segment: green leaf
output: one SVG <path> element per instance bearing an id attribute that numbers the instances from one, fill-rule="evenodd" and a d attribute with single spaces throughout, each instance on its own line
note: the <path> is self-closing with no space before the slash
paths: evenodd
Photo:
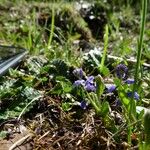
<path id="1" fill-rule="evenodd" d="M 0 110 L 0 119 L 6 119 L 13 118 L 19 116 L 22 111 L 32 100 L 33 99 L 38 96 L 42 93 L 32 88 L 28 87 L 24 88 L 25 87 L 17 87 L 19 88 L 15 87 L 17 88 L 11 89 L 13 90 L 11 95 L 11 99 L 10 101 L 10 97 L 9 95 L 5 95 L 5 101 L 2 100 L 1 104 L 5 103 L 6 106 Z M 29 107 L 27 107 L 24 111 L 24 113 L 28 111 L 32 108 L 35 103 L 34 101 L 33 103 L 31 103 Z"/>
<path id="2" fill-rule="evenodd" d="M 121 80 L 117 78 L 115 78 L 114 81 L 114 83 L 116 86 L 120 86 L 121 84 Z"/>
<path id="3" fill-rule="evenodd" d="M 64 111 L 68 111 L 71 110 L 72 106 L 69 102 L 66 102 L 62 103 L 62 108 Z"/>
<path id="4" fill-rule="evenodd" d="M 110 108 L 109 103 L 106 101 L 102 103 L 101 111 L 101 115 L 104 117 L 106 117 L 109 112 Z"/>
<path id="5" fill-rule="evenodd" d="M 109 69 L 105 66 L 101 67 L 103 68 L 100 67 L 100 71 L 104 76 L 108 76 L 110 73 Z"/>
<path id="6" fill-rule="evenodd" d="M 72 88 L 72 84 L 69 80 L 62 76 L 57 76 L 56 79 L 56 81 L 59 81 L 61 83 L 63 90 L 64 93 L 68 93 L 71 92 Z"/>
<path id="7" fill-rule="evenodd" d="M 53 89 L 51 89 L 50 93 L 53 94 L 58 94 L 59 95 L 64 93 L 68 93 L 72 91 L 72 84 L 69 80 L 62 76 L 58 76 L 57 75 L 56 80 L 57 83 Z"/>
<path id="8" fill-rule="evenodd" d="M 106 25 L 105 28 L 104 41 L 104 48 L 102 57 L 100 67 L 100 71 L 103 73 L 107 73 L 108 72 L 108 68 L 107 70 L 106 72 L 106 67 L 104 67 L 104 63 L 106 58 L 107 53 L 108 41 L 108 36 L 109 34 L 108 29 L 108 25 Z"/>
<path id="9" fill-rule="evenodd" d="M 129 103 L 130 102 L 128 98 L 126 98 L 126 96 L 124 92 L 120 91 L 119 92 L 119 96 L 122 103 L 127 107 Z"/>
<path id="10" fill-rule="evenodd" d="M 56 71 L 57 71 L 56 75 L 58 76 L 62 76 L 66 77 L 67 75 L 67 71 L 69 67 L 68 68 L 67 62 L 66 64 L 63 60 L 59 59 L 55 59 L 57 60 L 52 61 L 52 65 L 55 66 Z"/>
<path id="11" fill-rule="evenodd" d="M 56 94 L 57 95 L 58 94 L 59 95 L 63 93 L 63 88 L 61 83 L 60 82 L 56 82 L 58 83 L 54 86 L 55 87 L 51 89 L 50 92 L 52 94 Z"/>
<path id="12" fill-rule="evenodd" d="M 100 98 L 104 91 L 105 87 L 105 85 L 103 79 L 100 75 L 99 75 L 95 77 L 96 83 L 96 93 L 98 98 Z"/>
<path id="13" fill-rule="evenodd" d="M 77 97 L 84 98 L 85 96 L 85 90 L 83 86 L 75 87 L 73 85 L 72 94 Z"/>
<path id="14" fill-rule="evenodd" d="M 91 92 L 92 93 L 87 93 L 88 99 L 94 108 L 97 114 L 100 114 L 101 110 L 101 103 L 99 99 L 95 93 Z"/>
<path id="15" fill-rule="evenodd" d="M 131 100 L 132 101 L 132 106 L 133 110 L 132 108 L 132 113 L 135 117 L 136 115 L 136 101 L 135 100 L 130 98 L 130 104 L 131 104 Z M 130 106 L 131 106 L 131 105 L 130 105 Z"/>

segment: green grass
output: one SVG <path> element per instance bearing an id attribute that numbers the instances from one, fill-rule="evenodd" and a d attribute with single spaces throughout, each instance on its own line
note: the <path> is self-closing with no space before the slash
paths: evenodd
<path id="1" fill-rule="evenodd" d="M 120 150 L 123 142 L 127 143 L 128 147 L 140 146 L 142 150 L 144 143 L 147 139 L 144 130 L 143 118 L 144 114 L 143 109 L 147 109 L 149 106 L 150 95 L 149 91 L 150 83 L 150 74 L 148 68 L 142 66 L 144 62 L 149 63 L 150 48 L 149 41 L 149 25 L 146 21 L 147 6 L 147 0 L 143 0 L 142 8 L 138 7 L 140 3 L 136 2 L 136 8 L 132 6 L 135 2 L 133 0 L 123 1 L 112 1 L 106 3 L 102 1 L 96 1 L 96 7 L 94 13 L 98 16 L 102 14 L 101 10 L 105 11 L 103 15 L 107 18 L 106 23 L 101 27 L 102 35 L 98 35 L 94 37 L 83 14 L 76 10 L 75 5 L 75 1 L 69 2 L 65 1 L 61 1 L 53 3 L 50 1 L 43 2 L 39 1 L 13 1 L 1 0 L 0 5 L 0 44 L 5 45 L 12 45 L 24 47 L 29 51 L 29 55 L 21 64 L 17 69 L 11 70 L 7 75 L 0 78 L 0 100 L 1 104 L 0 115 L 1 122 L 14 118 L 21 120 L 28 118 L 30 116 L 32 121 L 37 123 L 37 127 L 39 123 L 34 117 L 37 113 L 41 112 L 44 117 L 45 121 L 42 125 L 43 134 L 49 129 L 49 127 L 53 129 L 53 133 L 58 132 L 59 128 L 64 128 L 66 133 L 73 133 L 77 138 L 70 140 L 70 144 L 74 141 L 79 144 L 81 148 L 88 147 L 93 148 L 103 141 L 105 146 L 119 146 Z M 134 78 L 134 84 L 127 84 L 125 79 L 119 78 L 116 74 L 116 66 L 121 63 L 126 64 L 129 70 L 128 78 Z M 83 85 L 75 88 L 75 81 L 82 79 L 72 73 L 75 68 L 83 68 Z M 94 80 L 89 83 L 96 87 L 95 91 L 89 92 L 86 88 L 89 76 L 93 76 Z M 76 127 L 76 122 L 86 131 L 88 126 L 91 131 L 91 134 L 81 131 L 75 132 L 73 127 Z M 136 101 L 132 93 L 131 97 L 126 94 L 131 91 L 139 93 L 139 100 Z M 114 91 L 109 93 L 106 88 L 110 83 L 117 87 Z M 87 103 L 86 110 L 80 107 L 82 101 Z M 142 10 L 141 19 L 141 23 L 139 26 L 140 16 L 135 9 Z M 121 57 L 123 62 L 116 58 L 109 59 L 110 55 Z M 116 101 L 120 99 L 121 106 L 114 106 Z M 49 125 L 45 124 L 46 120 L 50 116 L 50 121 Z M 131 62 L 133 57 L 137 60 L 136 63 Z M 80 46 L 82 38 L 85 46 Z M 87 43 L 96 49 L 87 47 Z M 82 146 L 76 139 L 81 139 Z M 57 136 L 53 143 L 60 139 Z M 39 142 L 35 138 L 35 146 Z M 136 135 L 134 144 L 133 135 Z M 38 107 L 42 107 L 42 110 L 38 110 Z M 59 117 L 53 116 L 53 113 Z M 36 130 L 31 129 L 33 133 Z M 109 142 L 104 141 L 106 138 Z M 137 47 L 137 39 L 139 39 Z M 61 144 L 65 144 L 65 140 Z M 58 147 L 57 143 L 54 147 Z M 140 110 L 137 109 L 139 105 Z M 92 138 L 92 145 L 90 142 Z"/>

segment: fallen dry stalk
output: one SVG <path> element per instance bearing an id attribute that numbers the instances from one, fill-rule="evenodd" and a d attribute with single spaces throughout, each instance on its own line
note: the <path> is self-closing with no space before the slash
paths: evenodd
<path id="1" fill-rule="evenodd" d="M 42 135 L 38 140 L 39 141 L 50 133 L 50 131 L 48 131 Z"/>
<path id="2" fill-rule="evenodd" d="M 23 142 L 29 138 L 32 138 L 33 136 L 32 132 L 31 134 L 30 132 L 29 134 L 17 141 L 9 148 L 9 150 L 13 150 L 18 146 L 20 146 Z"/>
<path id="3" fill-rule="evenodd" d="M 109 55 L 107 55 L 108 59 L 113 60 L 118 60 L 123 61 L 124 59 L 120 57 Z M 134 59 L 127 59 L 125 60 L 129 63 L 135 64 L 136 62 L 136 60 Z M 150 68 L 150 64 L 146 63 L 141 64 L 145 67 L 146 67 Z"/>

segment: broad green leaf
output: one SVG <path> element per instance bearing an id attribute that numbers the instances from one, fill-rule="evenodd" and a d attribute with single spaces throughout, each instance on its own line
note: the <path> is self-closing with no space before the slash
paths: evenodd
<path id="1" fill-rule="evenodd" d="M 66 77 L 67 75 L 67 71 L 69 67 L 68 68 L 67 62 L 66 64 L 63 60 L 59 59 L 55 59 L 57 60 L 52 61 L 52 65 L 55 66 L 56 71 L 57 71 L 56 75 L 58 76 L 62 76 Z"/>
<path id="2" fill-rule="evenodd" d="M 13 118 L 19 116 L 23 109 L 36 97 L 41 95 L 41 92 L 38 91 L 30 87 L 17 87 L 13 89 L 11 89 L 11 99 L 10 101 L 10 97 L 9 93 L 8 96 L 6 93 L 5 98 L 3 94 L 3 96 L 5 100 L 5 101 L 2 100 L 1 102 L 3 105 L 3 102 L 7 104 L 5 104 L 6 106 L 1 109 L 0 112 L 0 119 L 6 119 Z M 24 111 L 24 113 L 28 111 L 32 108 L 33 108 L 33 105 L 35 105 L 35 102 L 34 102 L 30 104 L 31 105 L 27 107 Z"/>
<path id="3" fill-rule="evenodd" d="M 101 115 L 104 117 L 106 117 L 109 112 L 110 108 L 109 103 L 106 101 L 102 103 L 101 111 Z"/>
<path id="4" fill-rule="evenodd" d="M 62 76 L 57 76 L 56 78 L 56 82 L 57 82 L 55 86 L 53 86 L 55 87 L 51 89 L 50 93 L 52 94 L 56 94 L 61 95 L 59 94 L 67 93 L 71 92 L 72 88 L 72 84 L 69 80 Z"/>
<path id="5" fill-rule="evenodd" d="M 99 74 L 98 77 L 97 75 L 95 79 L 96 81 L 96 93 L 98 98 L 100 98 L 104 91 L 105 87 L 103 79 Z"/>
<path id="6" fill-rule="evenodd" d="M 104 76 L 108 76 L 110 73 L 109 69 L 105 66 L 101 67 L 103 68 L 100 67 L 100 71 Z"/>
<path id="7" fill-rule="evenodd" d="M 62 76 L 57 76 L 56 79 L 56 81 L 59 81 L 62 86 L 63 90 L 63 93 L 67 93 L 71 92 L 72 88 L 72 84 L 69 80 Z"/>
<path id="8" fill-rule="evenodd" d="M 127 99 L 124 93 L 125 92 L 120 91 L 119 94 L 120 99 L 122 103 L 126 106 L 128 106 L 129 102 L 130 102 L 128 98 Z"/>
<path id="9" fill-rule="evenodd" d="M 54 86 L 55 87 L 51 89 L 50 92 L 52 94 L 58 94 L 59 95 L 63 93 L 63 88 L 61 83 L 60 82 L 56 82 L 58 83 Z"/>

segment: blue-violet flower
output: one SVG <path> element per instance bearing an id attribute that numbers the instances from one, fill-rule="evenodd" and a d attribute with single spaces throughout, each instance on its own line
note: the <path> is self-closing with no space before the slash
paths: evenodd
<path id="1" fill-rule="evenodd" d="M 73 69 L 73 73 L 77 78 L 82 79 L 83 77 L 83 72 L 82 68 L 78 68 L 74 70 Z"/>
<path id="2" fill-rule="evenodd" d="M 124 80 L 127 79 L 128 74 L 128 70 L 127 66 L 123 64 L 119 64 L 116 68 L 116 73 L 117 77 Z"/>
<path id="3" fill-rule="evenodd" d="M 85 82 L 85 89 L 89 92 L 93 92 L 97 89 L 96 88 L 94 81 L 94 76 L 89 76 Z"/>
<path id="4" fill-rule="evenodd" d="M 108 94 L 109 93 L 111 93 L 116 90 L 116 85 L 112 84 L 107 84 L 106 86 Z"/>
<path id="5" fill-rule="evenodd" d="M 129 79 L 125 80 L 125 83 L 130 84 L 134 84 L 134 79 Z"/>
<path id="6" fill-rule="evenodd" d="M 94 84 L 94 76 L 89 76 L 87 79 L 85 84 L 91 83 L 89 84 Z"/>
<path id="7" fill-rule="evenodd" d="M 81 100 L 80 107 L 85 110 L 86 109 L 88 105 L 86 101 L 83 100 L 82 102 Z"/>
<path id="8" fill-rule="evenodd" d="M 83 86 L 85 85 L 85 81 L 81 79 L 82 80 L 76 80 L 73 85 L 76 87 Z"/>
<path id="9" fill-rule="evenodd" d="M 134 92 L 134 95 L 133 95 L 135 100 L 139 100 L 139 94 L 136 92 Z M 127 96 L 131 98 L 133 93 L 133 92 L 129 92 L 128 91 Z"/>
<path id="10" fill-rule="evenodd" d="M 97 90 L 96 89 L 95 85 L 89 83 L 85 85 L 85 89 L 89 92 L 93 92 Z"/>

